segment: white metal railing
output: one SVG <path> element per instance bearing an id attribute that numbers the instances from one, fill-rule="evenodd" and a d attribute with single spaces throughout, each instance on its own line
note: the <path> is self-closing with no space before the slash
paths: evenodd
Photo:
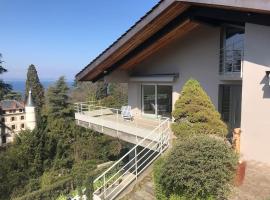
<path id="1" fill-rule="evenodd" d="M 95 189 L 94 196 L 98 196 L 100 199 L 108 200 L 106 199 L 113 199 L 126 188 L 129 184 L 135 180 L 137 180 L 139 175 L 158 157 L 159 157 L 161 153 L 165 151 L 169 145 L 170 133 L 170 119 L 166 119 L 153 130 L 144 138 L 137 143 L 134 147 L 102 174 L 94 180 L 94 187 Z M 143 143 L 147 140 L 151 140 L 144 148 Z M 155 140 L 152 139 L 155 138 Z"/>
<path id="2" fill-rule="evenodd" d="M 135 120 L 129 119 L 131 120 L 124 120 L 121 114 L 121 110 L 119 109 L 102 106 L 99 102 L 94 101 L 91 101 L 87 102 L 79 102 L 74 104 L 74 108 L 77 113 L 85 115 L 93 116 L 98 118 L 104 122 L 110 117 L 113 119 L 114 125 L 114 129 L 118 132 L 119 127 L 124 123 L 130 123 L 127 125 L 132 125 L 138 127 L 143 126 L 143 127 L 151 130 L 153 129 L 161 123 L 165 118 L 161 116 L 155 119 L 146 118 L 138 115 L 139 116 L 134 117 Z M 103 131 L 103 124 L 101 124 L 101 128 Z M 148 122 L 151 121 L 151 123 Z"/>
<path id="3" fill-rule="evenodd" d="M 220 49 L 220 74 L 227 74 L 240 73 L 242 78 L 243 59 L 244 55 L 244 44 L 243 40 L 239 40 L 239 41 L 231 43 L 231 44 L 225 46 L 224 48 Z"/>
<path id="4" fill-rule="evenodd" d="M 169 145 L 170 133 L 170 118 L 159 118 L 158 122 L 155 126 L 151 127 L 145 136 L 140 138 L 139 140 L 136 136 L 137 142 L 134 147 L 127 152 L 124 156 L 117 161 L 109 168 L 102 174 L 94 180 L 94 185 L 95 191 L 93 194 L 95 199 L 101 199 L 105 200 L 112 199 L 116 198 L 129 184 L 138 179 L 138 176 L 158 157 L 167 149 Z M 88 114 L 90 113 L 99 116 L 104 116 L 113 114 L 113 116 L 120 120 L 121 118 L 121 110 L 112 108 L 108 108 L 100 105 L 96 102 L 80 102 L 75 104 L 75 109 L 77 113 L 84 114 Z M 117 123 L 115 127 L 117 130 Z M 143 125 L 146 126 L 147 122 Z"/>

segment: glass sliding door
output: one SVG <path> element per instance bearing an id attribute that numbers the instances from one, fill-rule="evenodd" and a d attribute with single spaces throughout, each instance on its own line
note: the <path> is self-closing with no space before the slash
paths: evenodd
<path id="1" fill-rule="evenodd" d="M 157 85 L 157 114 L 166 117 L 171 117 L 172 107 L 172 86 L 168 85 Z"/>
<path id="2" fill-rule="evenodd" d="M 239 128 L 241 127 L 241 108 L 242 86 L 240 85 L 220 85 L 219 88 L 219 94 L 220 92 L 219 99 L 219 110 L 221 114 L 223 120 L 228 124 L 230 129 Z"/>
<path id="3" fill-rule="evenodd" d="M 142 85 L 142 90 L 143 102 L 143 113 L 146 114 L 150 114 L 155 115 L 156 113 L 156 86 L 154 85 Z"/>
<path id="4" fill-rule="evenodd" d="M 158 116 L 171 117 L 172 107 L 172 86 L 170 85 L 163 85 L 154 84 L 150 85 L 142 85 L 142 109 L 144 114 L 149 114 L 157 117 Z"/>

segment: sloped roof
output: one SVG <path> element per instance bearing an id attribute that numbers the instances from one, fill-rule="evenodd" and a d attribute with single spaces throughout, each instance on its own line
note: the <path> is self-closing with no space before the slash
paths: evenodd
<path id="1" fill-rule="evenodd" d="M 124 49 L 132 50 L 139 46 L 143 42 L 156 33 L 160 29 L 155 29 L 156 32 L 152 32 L 150 36 L 149 31 L 148 27 L 154 24 L 162 26 L 165 26 L 165 24 L 160 25 L 160 20 L 167 21 L 161 16 L 169 18 L 167 20 L 173 20 L 169 14 L 171 10 L 180 15 L 186 11 L 189 7 L 197 5 L 208 7 L 226 8 L 231 10 L 248 11 L 261 13 L 265 13 L 269 14 L 270 8 L 270 0 L 161 0 L 157 4 L 129 29 L 121 36 L 111 45 L 100 54 L 85 67 L 76 75 L 76 79 L 80 81 L 92 81 L 97 79 L 101 75 L 106 73 L 108 69 L 120 60 L 126 55 Z M 143 34 L 148 36 L 140 39 L 138 36 Z M 178 12 L 174 11 L 178 8 Z M 118 56 L 114 56 L 118 54 Z"/>
<path id="2" fill-rule="evenodd" d="M 24 109 L 24 104 L 15 100 L 3 100 L 0 102 L 0 106 L 3 111 L 8 110 L 20 109 Z"/>

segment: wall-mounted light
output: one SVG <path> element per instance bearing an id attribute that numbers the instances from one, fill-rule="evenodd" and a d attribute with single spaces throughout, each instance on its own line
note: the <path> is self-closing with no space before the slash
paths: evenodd
<path id="1" fill-rule="evenodd" d="M 268 84 L 270 87 L 270 71 L 266 71 L 266 76 L 268 80 Z"/>

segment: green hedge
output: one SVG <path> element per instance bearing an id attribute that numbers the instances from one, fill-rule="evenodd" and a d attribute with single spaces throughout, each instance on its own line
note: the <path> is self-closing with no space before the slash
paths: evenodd
<path id="1" fill-rule="evenodd" d="M 167 198 L 164 191 L 163 191 L 162 187 L 160 183 L 161 182 L 160 177 L 161 179 L 162 168 L 164 167 L 165 161 L 165 156 L 161 157 L 154 163 L 154 168 L 153 173 L 154 183 L 155 195 L 157 200 L 167 200 Z"/>
<path id="2" fill-rule="evenodd" d="M 238 158 L 229 145 L 225 141 L 208 136 L 196 136 L 179 141 L 175 145 L 169 154 L 155 163 L 154 174 L 155 187 L 157 200 L 166 200 L 171 199 L 176 200 L 190 200 L 225 199 L 230 191 L 232 182 L 235 174 Z"/>
<path id="3" fill-rule="evenodd" d="M 48 200 L 55 199 L 62 194 L 66 194 L 65 195 L 69 194 L 72 190 L 74 186 L 74 182 L 72 177 L 68 177 L 68 178 L 61 180 L 56 183 L 46 187 L 44 189 L 38 190 L 20 197 L 16 198 L 13 199 L 15 200 Z"/>
<path id="4" fill-rule="evenodd" d="M 93 181 L 95 176 L 100 173 L 102 169 L 96 169 L 95 161 L 84 161 L 74 164 L 72 169 L 69 175 L 65 177 L 59 177 L 60 180 L 56 182 L 51 184 L 51 176 L 56 172 L 49 172 L 45 173 L 46 178 L 44 178 L 49 180 L 44 181 L 43 188 L 20 197 L 14 198 L 12 199 L 17 200 L 48 200 L 55 199 L 61 195 L 67 195 L 75 189 L 78 189 L 80 195 L 82 195 L 82 189 L 86 187 L 85 193 L 87 197 L 91 200 L 93 191 Z M 53 181 L 57 180 L 57 177 L 53 179 Z"/>

